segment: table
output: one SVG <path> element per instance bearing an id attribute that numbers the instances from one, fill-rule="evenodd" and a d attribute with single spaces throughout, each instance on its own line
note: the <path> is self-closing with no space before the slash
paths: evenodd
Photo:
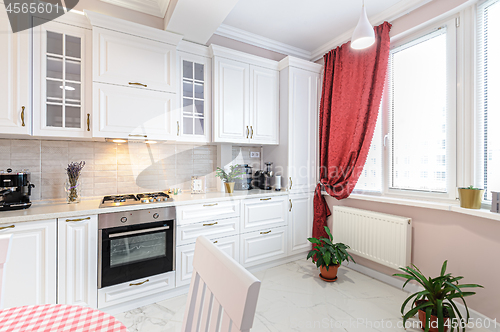
<path id="1" fill-rule="evenodd" d="M 6 309 L 0 311 L 0 332 L 30 332 L 57 331 L 86 332 L 95 331 L 118 332 L 127 332 L 126 327 L 112 316 L 103 312 L 93 309 L 85 307 L 65 305 L 36 305 L 30 306 L 17 307 Z"/>

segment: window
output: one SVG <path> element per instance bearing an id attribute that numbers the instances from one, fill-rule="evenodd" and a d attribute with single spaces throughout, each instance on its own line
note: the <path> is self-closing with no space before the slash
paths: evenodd
<path id="1" fill-rule="evenodd" d="M 358 191 L 381 192 L 382 188 L 382 159 L 383 157 L 382 152 L 381 135 L 382 131 L 381 124 L 381 115 L 379 114 L 373 137 L 371 144 L 369 153 L 367 157 L 363 171 L 356 185 L 355 190 Z"/>
<path id="2" fill-rule="evenodd" d="M 455 151 L 456 146 L 456 36 L 454 19 L 444 24 L 392 44 L 390 55 L 389 72 L 383 101 L 374 138 L 376 148 L 371 147 L 365 168 L 377 171 L 369 174 L 371 179 L 359 179 L 364 184 L 373 182 L 382 184 L 368 189 L 359 184 L 356 189 L 382 192 L 386 194 L 428 196 L 455 199 L 456 173 Z M 372 162 L 373 158 L 378 160 L 377 169 L 373 168 Z"/>
<path id="3" fill-rule="evenodd" d="M 491 200 L 491 191 L 500 191 L 500 131 L 498 130 L 500 123 L 500 72 L 500 1 L 486 1 L 478 7 L 477 48 L 477 89 L 476 121 L 477 125 L 476 132 L 476 141 L 477 161 L 475 173 L 476 177 L 476 185 L 485 189 L 485 199 Z"/>

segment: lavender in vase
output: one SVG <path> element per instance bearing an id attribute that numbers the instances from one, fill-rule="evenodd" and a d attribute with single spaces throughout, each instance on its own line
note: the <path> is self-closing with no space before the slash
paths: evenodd
<path id="1" fill-rule="evenodd" d="M 76 203 L 80 202 L 81 198 L 80 191 L 81 193 L 80 183 L 79 179 L 83 168 L 85 165 L 85 161 L 78 162 L 73 162 L 69 164 L 66 170 L 68 177 L 65 187 L 67 195 L 67 203 Z"/>

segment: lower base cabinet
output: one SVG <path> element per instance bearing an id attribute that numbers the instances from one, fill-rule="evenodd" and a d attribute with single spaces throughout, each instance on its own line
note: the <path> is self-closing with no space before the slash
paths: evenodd
<path id="1" fill-rule="evenodd" d="M 13 234 L 11 245 L 11 250 L 9 260 L 5 267 L 5 273 L 4 286 L 2 295 L 3 299 L 3 307 L 7 308 L 28 305 L 56 304 L 56 245 L 57 241 L 56 236 L 56 219 L 40 221 L 16 223 L 15 225 L 0 225 L 0 234 Z"/>
<path id="2" fill-rule="evenodd" d="M 175 272 L 170 272 L 161 274 L 124 283 L 104 288 L 98 290 L 98 307 L 99 309 L 129 302 L 132 302 L 137 299 L 153 295 L 176 288 L 175 287 Z"/>
<path id="3" fill-rule="evenodd" d="M 98 245 L 97 241 L 98 231 L 98 226 L 97 215 L 83 217 L 58 219 L 58 304 L 63 304 L 85 306 L 93 308 L 97 308 L 97 275 Z"/>
<path id="4" fill-rule="evenodd" d="M 312 237 L 313 207 L 313 193 L 306 194 L 289 195 L 289 203 L 290 203 L 288 220 L 289 220 L 288 254 L 291 255 L 298 254 L 310 251 L 312 249 L 311 244 L 308 240 L 308 238 Z"/>
<path id="5" fill-rule="evenodd" d="M 191 280 L 193 269 L 192 265 L 194 256 L 195 247 L 195 243 L 191 244 L 176 247 L 176 285 L 177 287 L 185 285 L 189 285 Z M 213 243 L 235 260 L 239 261 L 239 240 L 237 234 L 236 236 L 232 236 L 213 240 Z"/>
<path id="6" fill-rule="evenodd" d="M 283 258 L 287 256 L 287 226 L 281 226 L 283 227 L 272 228 L 254 232 L 245 233 L 240 235 L 240 250 L 241 254 L 240 261 L 241 265 L 245 267 L 249 267 Z"/>

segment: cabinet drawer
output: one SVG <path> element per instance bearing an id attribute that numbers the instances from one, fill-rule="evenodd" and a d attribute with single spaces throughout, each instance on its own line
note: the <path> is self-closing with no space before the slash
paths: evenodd
<path id="1" fill-rule="evenodd" d="M 275 260 L 281 258 L 286 257 L 287 253 L 287 226 L 274 228 L 265 230 L 241 234 L 240 239 L 241 265 L 248 267 Z"/>
<path id="2" fill-rule="evenodd" d="M 240 217 L 240 201 L 227 201 L 229 202 L 211 203 L 200 204 L 181 206 L 177 208 L 177 225 L 181 225 L 227 218 Z"/>
<path id="3" fill-rule="evenodd" d="M 176 253 L 176 287 L 185 285 L 189 285 L 192 275 L 193 270 L 192 266 L 194 255 L 195 243 L 178 247 L 177 246 Z M 226 253 L 231 257 L 237 261 L 239 261 L 239 236 L 237 235 L 235 236 L 227 237 L 214 240 L 213 241 L 219 248 Z"/>
<path id="4" fill-rule="evenodd" d="M 175 272 L 168 272 L 168 273 L 140 279 L 104 288 L 98 290 L 98 309 L 120 304 L 121 303 L 133 301 L 140 298 L 155 294 L 175 288 Z"/>
<path id="5" fill-rule="evenodd" d="M 286 226 L 287 224 L 287 206 L 288 201 L 286 196 L 281 196 L 277 197 L 268 197 L 243 200 L 243 212 L 244 216 L 242 232 L 255 231 L 264 228 Z"/>
<path id="6" fill-rule="evenodd" d="M 236 217 L 237 218 L 232 218 L 213 221 L 181 225 L 177 225 L 177 245 L 183 245 L 193 243 L 195 243 L 198 236 L 203 235 L 210 239 L 214 239 L 226 236 L 237 235 L 239 232 L 239 228 L 240 218 Z"/>
<path id="7" fill-rule="evenodd" d="M 175 70 L 176 50 L 175 46 L 143 38 L 95 27 L 94 26 L 93 33 L 94 52 L 93 59 L 93 81 L 98 82 L 128 86 L 132 86 L 140 89 L 144 89 L 168 92 L 176 92 Z"/>

